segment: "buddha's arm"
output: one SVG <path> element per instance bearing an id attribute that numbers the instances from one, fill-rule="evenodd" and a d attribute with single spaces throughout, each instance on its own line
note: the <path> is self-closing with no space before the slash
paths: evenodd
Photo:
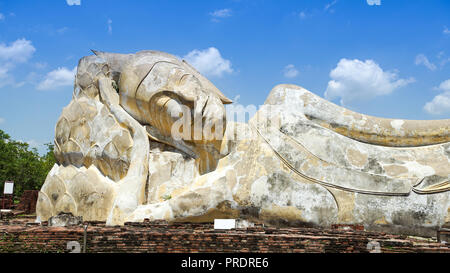
<path id="1" fill-rule="evenodd" d="M 450 119 L 438 120 L 429 120 L 425 121 L 417 120 L 389 119 L 370 116 L 351 111 L 332 103 L 309 92 L 303 92 L 300 96 L 304 103 L 303 113 L 310 120 L 322 126 L 330 129 L 338 133 L 356 140 L 372 144 L 395 147 L 409 147 L 422 146 L 450 142 Z M 303 88 L 296 86 L 290 86 L 291 88 L 301 92 Z"/>

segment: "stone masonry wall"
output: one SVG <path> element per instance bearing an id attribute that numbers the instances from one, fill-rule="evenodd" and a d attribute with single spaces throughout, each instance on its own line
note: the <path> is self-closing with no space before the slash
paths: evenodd
<path id="1" fill-rule="evenodd" d="M 122 252 L 137 253 L 144 252 L 163 253 L 249 252 L 314 252 L 318 253 L 331 252 L 369 252 L 366 245 L 373 240 L 379 243 L 381 252 L 443 252 L 450 253 L 450 245 L 445 243 L 439 243 L 432 239 L 394 235 L 356 230 L 301 228 L 278 228 L 257 226 L 241 229 L 215 231 L 212 224 L 177 223 L 169 224 L 163 222 L 129 223 L 120 227 L 105 227 L 103 222 L 90 222 L 87 230 L 86 243 L 88 253 L 115 252 Z M 77 241 L 83 247 L 84 230 L 82 226 L 62 227 L 53 227 L 29 223 L 24 225 L 5 221 L 0 224 L 0 252 L 67 252 L 67 241 Z"/>

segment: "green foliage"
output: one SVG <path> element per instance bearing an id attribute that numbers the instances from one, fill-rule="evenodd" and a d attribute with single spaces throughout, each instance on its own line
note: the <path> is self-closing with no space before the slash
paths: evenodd
<path id="1" fill-rule="evenodd" d="M 0 129 L 0 189 L 3 194 L 3 185 L 5 181 L 14 181 L 14 197 L 20 197 L 24 190 L 39 190 L 43 184 L 48 173 L 55 163 L 55 159 L 53 151 L 53 144 L 46 144 L 47 148 L 47 153 L 41 157 L 35 148 L 30 148 L 27 143 L 12 140 L 10 136 Z"/>

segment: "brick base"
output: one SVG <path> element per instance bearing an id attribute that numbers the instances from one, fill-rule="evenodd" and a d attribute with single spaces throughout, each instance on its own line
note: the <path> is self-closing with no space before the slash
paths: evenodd
<path id="1" fill-rule="evenodd" d="M 90 222 L 87 230 L 86 251 L 91 253 L 112 252 L 126 252 L 133 253 L 146 252 L 161 253 L 252 252 L 283 252 L 287 253 L 308 252 L 320 253 L 333 252 L 369 252 L 367 247 L 369 243 L 379 245 L 381 252 L 401 252 L 405 253 L 430 252 L 443 252 L 450 253 L 450 245 L 443 243 L 439 243 L 434 239 L 403 236 L 349 229 L 283 228 L 264 227 L 260 226 L 245 229 L 223 230 L 214 230 L 212 224 L 177 223 L 169 224 L 162 222 L 128 223 L 124 226 L 106 227 L 102 222 Z M 67 242 L 76 241 L 83 247 L 84 230 L 82 226 L 64 227 L 54 227 L 44 226 L 32 223 L 24 224 L 3 221 L 0 225 L 0 252 L 67 252 Z"/>

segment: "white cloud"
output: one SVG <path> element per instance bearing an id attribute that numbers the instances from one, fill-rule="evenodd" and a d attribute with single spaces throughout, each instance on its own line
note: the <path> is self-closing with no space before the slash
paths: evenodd
<path id="1" fill-rule="evenodd" d="M 24 143 L 28 144 L 29 148 L 33 149 L 34 147 L 40 154 L 44 154 L 48 151 L 46 151 L 46 147 L 44 143 L 37 141 L 33 139 L 28 140 L 24 141 L 23 139 L 17 139 L 18 142 Z"/>
<path id="2" fill-rule="evenodd" d="M 450 30 L 446 27 L 444 27 L 443 33 L 446 34 L 450 34 Z"/>
<path id="3" fill-rule="evenodd" d="M 44 62 L 36 62 L 35 64 L 34 62 L 34 67 L 38 69 L 42 69 L 46 68 L 48 64 Z"/>
<path id="4" fill-rule="evenodd" d="M 4 123 L 5 121 L 5 119 L 0 117 L 0 124 Z"/>
<path id="5" fill-rule="evenodd" d="M 421 64 L 428 68 L 428 69 L 433 71 L 436 70 L 436 65 L 430 62 L 427 57 L 423 54 L 420 54 L 416 56 L 415 63 L 417 65 L 421 65 Z"/>
<path id="6" fill-rule="evenodd" d="M 56 30 L 57 35 L 58 34 L 62 34 L 66 33 L 69 29 L 68 27 L 63 27 Z"/>
<path id="7" fill-rule="evenodd" d="M 292 63 L 283 68 L 283 73 L 286 78 L 293 78 L 297 76 L 298 76 L 299 72 Z"/>
<path id="8" fill-rule="evenodd" d="M 222 10 L 217 10 L 213 12 L 212 12 L 208 14 L 212 17 L 212 21 L 217 22 L 219 22 L 219 19 L 230 17 L 232 16 L 232 10 L 230 9 L 220 9 Z"/>
<path id="9" fill-rule="evenodd" d="M 443 91 L 442 93 L 434 97 L 432 101 L 428 102 L 424 105 L 424 110 L 429 113 L 435 115 L 446 114 L 450 114 L 450 79 L 444 81 L 437 87 L 435 89 Z"/>
<path id="10" fill-rule="evenodd" d="M 66 0 L 66 3 L 70 6 L 77 5 L 81 5 L 81 0 Z"/>
<path id="11" fill-rule="evenodd" d="M 231 15 L 232 10 L 230 9 L 220 9 L 222 10 L 217 10 L 213 12 L 210 13 L 211 16 L 216 17 L 223 18 L 230 17 Z"/>
<path id="12" fill-rule="evenodd" d="M 27 61 L 33 54 L 36 50 L 30 41 L 23 38 L 15 41 L 11 44 L 9 46 L 4 43 L 0 44 L 0 60 L 17 63 L 22 63 Z"/>
<path id="13" fill-rule="evenodd" d="M 432 101 L 426 103 L 424 107 L 424 110 L 430 114 L 435 115 L 450 113 L 450 91 L 448 91 L 440 94 L 434 97 Z"/>
<path id="14" fill-rule="evenodd" d="M 7 77 L 8 76 L 9 68 L 7 65 L 0 65 L 0 79 L 3 79 Z"/>
<path id="15" fill-rule="evenodd" d="M 381 5 L 381 0 L 366 0 L 368 5 L 372 6 L 375 5 L 379 5 L 377 6 Z"/>
<path id="16" fill-rule="evenodd" d="M 25 39 L 19 39 L 7 45 L 1 42 L 0 47 L 0 87 L 10 85 L 17 87 L 23 85 L 23 82 L 16 83 L 14 76 L 10 73 L 18 64 L 27 62 L 31 58 L 33 54 L 36 50 L 30 41 Z"/>
<path id="17" fill-rule="evenodd" d="M 4 20 L 5 18 L 5 17 L 1 12 L 0 14 L 0 20 Z"/>
<path id="18" fill-rule="evenodd" d="M 302 11 L 298 14 L 299 18 L 304 19 L 307 17 L 307 16 L 306 12 Z"/>
<path id="19" fill-rule="evenodd" d="M 413 78 L 407 79 L 398 79 L 398 75 L 396 71 L 385 71 L 376 63 L 372 60 L 361 61 L 357 59 L 351 60 L 343 58 L 339 62 L 336 68 L 329 73 L 332 80 L 328 82 L 327 88 L 325 92 L 325 98 L 329 100 L 340 98 L 341 105 L 344 105 L 350 102 L 360 100 L 366 100 L 378 96 L 390 94 L 396 89 L 415 81 Z"/>
<path id="20" fill-rule="evenodd" d="M 216 76 L 220 77 L 225 74 L 233 72 L 230 61 L 223 58 L 222 57 L 218 49 L 211 47 L 204 50 L 193 50 L 183 57 L 186 61 L 196 68 L 198 71 L 206 76 Z"/>
<path id="21" fill-rule="evenodd" d="M 109 19 L 107 21 L 108 30 L 108 34 L 112 34 L 112 21 L 113 20 Z"/>
<path id="22" fill-rule="evenodd" d="M 30 148 L 34 148 L 38 149 L 42 144 L 39 143 L 39 142 L 32 139 L 25 142 L 29 145 Z"/>
<path id="23" fill-rule="evenodd" d="M 445 91 L 450 91 L 450 79 L 445 81 L 444 81 L 439 85 L 440 86 L 435 89 Z"/>
<path id="24" fill-rule="evenodd" d="M 14 86 L 15 85 L 15 81 L 14 76 L 9 73 L 11 68 L 11 66 L 7 65 L 1 65 L 0 63 L 0 88 L 4 86 L 10 85 Z"/>
<path id="25" fill-rule="evenodd" d="M 445 58 L 447 59 L 443 59 L 440 64 L 441 68 L 445 66 L 446 64 L 450 62 L 450 58 Z"/>
<path id="26" fill-rule="evenodd" d="M 59 88 L 57 87 L 69 86 L 74 84 L 74 79 L 76 71 L 76 67 L 75 67 L 71 70 L 68 69 L 64 67 L 61 67 L 57 69 L 50 72 L 46 75 L 44 80 L 39 83 L 37 87 L 38 90 L 53 90 Z"/>
<path id="27" fill-rule="evenodd" d="M 440 63 L 440 67 L 441 69 L 448 63 L 450 63 L 450 57 L 446 57 L 445 51 L 441 51 L 437 54 L 437 58 L 438 58 L 440 62 L 439 65 Z"/>
<path id="28" fill-rule="evenodd" d="M 333 1 L 325 5 L 324 10 L 326 11 L 330 10 L 330 12 L 332 12 L 334 11 L 329 9 L 337 3 L 337 0 L 333 0 Z"/>

